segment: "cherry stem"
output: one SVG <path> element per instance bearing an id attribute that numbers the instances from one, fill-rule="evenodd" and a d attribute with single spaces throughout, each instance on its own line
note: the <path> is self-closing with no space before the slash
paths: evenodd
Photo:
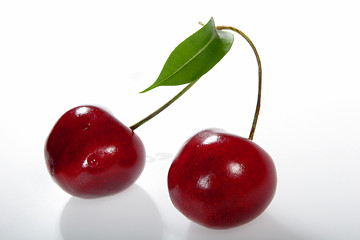
<path id="1" fill-rule="evenodd" d="M 262 80 L 262 69 L 261 64 L 260 57 L 255 46 L 248 36 L 238 29 L 231 26 L 217 26 L 216 28 L 219 30 L 231 30 L 236 32 L 239 34 L 248 42 L 252 49 L 256 57 L 257 62 L 258 66 L 258 94 L 256 108 L 250 133 L 248 138 L 249 140 L 253 140 L 254 135 L 260 110 L 261 100 Z"/>
<path id="2" fill-rule="evenodd" d="M 166 103 L 154 112 L 149 115 L 135 124 L 131 126 L 130 125 L 130 129 L 134 131 L 136 129 L 157 115 L 169 106 L 179 98 L 188 90 L 197 82 L 197 80 L 190 83 L 182 90 L 176 95 Z"/>
<path id="3" fill-rule="evenodd" d="M 253 140 L 254 135 L 260 110 L 262 83 L 262 70 L 260 58 L 255 46 L 252 42 L 248 36 L 238 29 L 231 26 L 217 26 L 216 28 L 219 30 L 231 30 L 236 32 L 242 36 L 250 45 L 256 57 L 258 66 L 258 95 L 255 113 L 254 116 L 251 130 L 248 138 L 249 140 Z M 134 131 L 136 129 L 157 115 L 169 106 L 179 98 L 195 84 L 198 80 L 197 80 L 190 83 L 181 91 L 166 103 L 154 112 L 130 127 L 130 129 Z M 203 25 L 202 23 L 199 24 Z"/>

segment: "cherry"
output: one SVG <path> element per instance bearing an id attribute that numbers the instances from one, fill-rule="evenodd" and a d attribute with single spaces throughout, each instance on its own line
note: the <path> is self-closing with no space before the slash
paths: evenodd
<path id="1" fill-rule="evenodd" d="M 200 132 L 188 140 L 175 158 L 168 172 L 168 187 L 171 200 L 175 207 L 184 215 L 191 220 L 199 224 L 210 228 L 221 229 L 235 227 L 248 222 L 260 215 L 271 202 L 275 193 L 277 180 L 275 166 L 270 156 L 260 147 L 250 140 L 215 129 L 209 129 Z"/>
<path id="2" fill-rule="evenodd" d="M 139 137 L 129 128 L 124 125 L 108 112 L 98 107 L 92 106 L 79 106 L 68 111 L 58 120 L 47 139 L 45 146 L 45 158 L 48 169 L 53 179 L 60 187 L 71 195 L 83 198 L 95 198 L 110 195 L 118 192 L 128 187 L 135 182 L 143 170 L 145 162 L 145 152 L 143 144 Z"/>

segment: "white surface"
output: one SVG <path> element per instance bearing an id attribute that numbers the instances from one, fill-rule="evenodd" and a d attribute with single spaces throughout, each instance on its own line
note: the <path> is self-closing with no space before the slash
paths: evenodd
<path id="1" fill-rule="evenodd" d="M 360 164 L 359 57 L 360 53 L 359 18 L 357 1 L 177 1 L 5 1 L 0 1 L 0 147 L 0 190 L 0 239 L 256 239 L 360 239 L 359 174 Z M 157 108 L 182 88 L 159 88 L 143 95 L 137 94 L 154 81 L 167 57 L 175 46 L 200 27 L 198 21 L 206 22 L 212 15 L 218 25 L 232 25 L 243 30 L 255 43 L 262 59 L 264 75 L 263 104 L 254 140 L 270 153 L 276 163 L 279 181 L 276 197 L 265 213 L 251 223 L 232 230 L 216 231 L 203 228 L 190 222 L 173 208 L 168 196 L 166 182 L 167 172 L 173 157 L 186 139 L 204 128 L 219 127 L 246 137 L 250 129 L 256 98 L 257 66 L 251 49 L 241 37 L 236 36 L 234 45 L 228 55 L 177 102 L 159 116 L 137 130 L 146 147 L 148 157 L 145 170 L 135 185 L 123 193 L 103 199 L 85 200 L 74 198 L 62 191 L 50 178 L 44 163 L 43 148 L 46 137 L 57 120 L 66 110 L 81 104 L 95 104 L 105 106 L 126 125 L 131 125 Z"/>

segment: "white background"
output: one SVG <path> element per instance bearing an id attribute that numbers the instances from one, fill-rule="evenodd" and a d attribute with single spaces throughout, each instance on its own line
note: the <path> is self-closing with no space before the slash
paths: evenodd
<path id="1" fill-rule="evenodd" d="M 360 181 L 359 72 L 360 40 L 359 27 L 360 17 L 356 0 L 329 1 L 264 1 L 157 1 L 38 1 L 1 0 L 0 8 L 0 239 L 255 239 L 360 239 Z M 177 93 L 182 87 L 162 87 L 145 94 L 137 94 L 155 80 L 169 54 L 181 41 L 200 28 L 198 21 L 206 22 L 213 16 L 217 25 L 232 25 L 242 30 L 253 40 L 261 56 L 263 67 L 263 96 L 262 107 L 254 141 L 264 148 L 273 158 L 278 172 L 278 188 L 275 198 L 265 213 L 252 222 L 235 229 L 221 231 L 209 230 L 190 222 L 173 207 L 168 196 L 166 179 L 168 169 L 174 156 L 186 139 L 202 129 L 216 127 L 244 136 L 248 135 L 256 102 L 257 80 L 257 66 L 251 47 L 239 36 L 235 35 L 235 42 L 229 53 L 187 93 L 168 109 L 136 131 L 144 143 L 148 155 L 145 169 L 135 185 L 122 193 L 102 199 L 84 200 L 72 197 L 60 189 L 51 179 L 45 166 L 43 149 L 46 138 L 58 118 L 69 109 L 82 104 L 103 105 L 125 124 L 130 126 L 156 109 Z"/>

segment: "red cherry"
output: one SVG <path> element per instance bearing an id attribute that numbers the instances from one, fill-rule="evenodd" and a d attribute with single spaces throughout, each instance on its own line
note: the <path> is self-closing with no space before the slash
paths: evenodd
<path id="1" fill-rule="evenodd" d="M 273 199 L 275 193 L 277 180 L 275 166 L 270 156 L 260 147 L 248 139 L 226 133 L 220 130 L 210 129 L 201 132 L 190 138 L 177 155 L 170 168 L 168 175 L 168 187 L 171 200 L 175 207 L 184 215 L 191 220 L 199 224 L 210 228 L 221 229 L 235 227 L 248 222 L 260 215 L 267 207 Z"/>
<path id="2" fill-rule="evenodd" d="M 47 166 L 50 173 L 55 182 L 64 190 L 74 196 L 85 198 L 94 198 L 114 194 L 128 187 L 135 182 L 143 170 L 145 162 L 145 152 L 143 144 L 139 137 L 131 130 L 106 111 L 100 108 L 92 106 L 80 106 L 66 112 L 57 122 L 51 132 L 47 140 L 45 147 L 45 157 Z"/>

